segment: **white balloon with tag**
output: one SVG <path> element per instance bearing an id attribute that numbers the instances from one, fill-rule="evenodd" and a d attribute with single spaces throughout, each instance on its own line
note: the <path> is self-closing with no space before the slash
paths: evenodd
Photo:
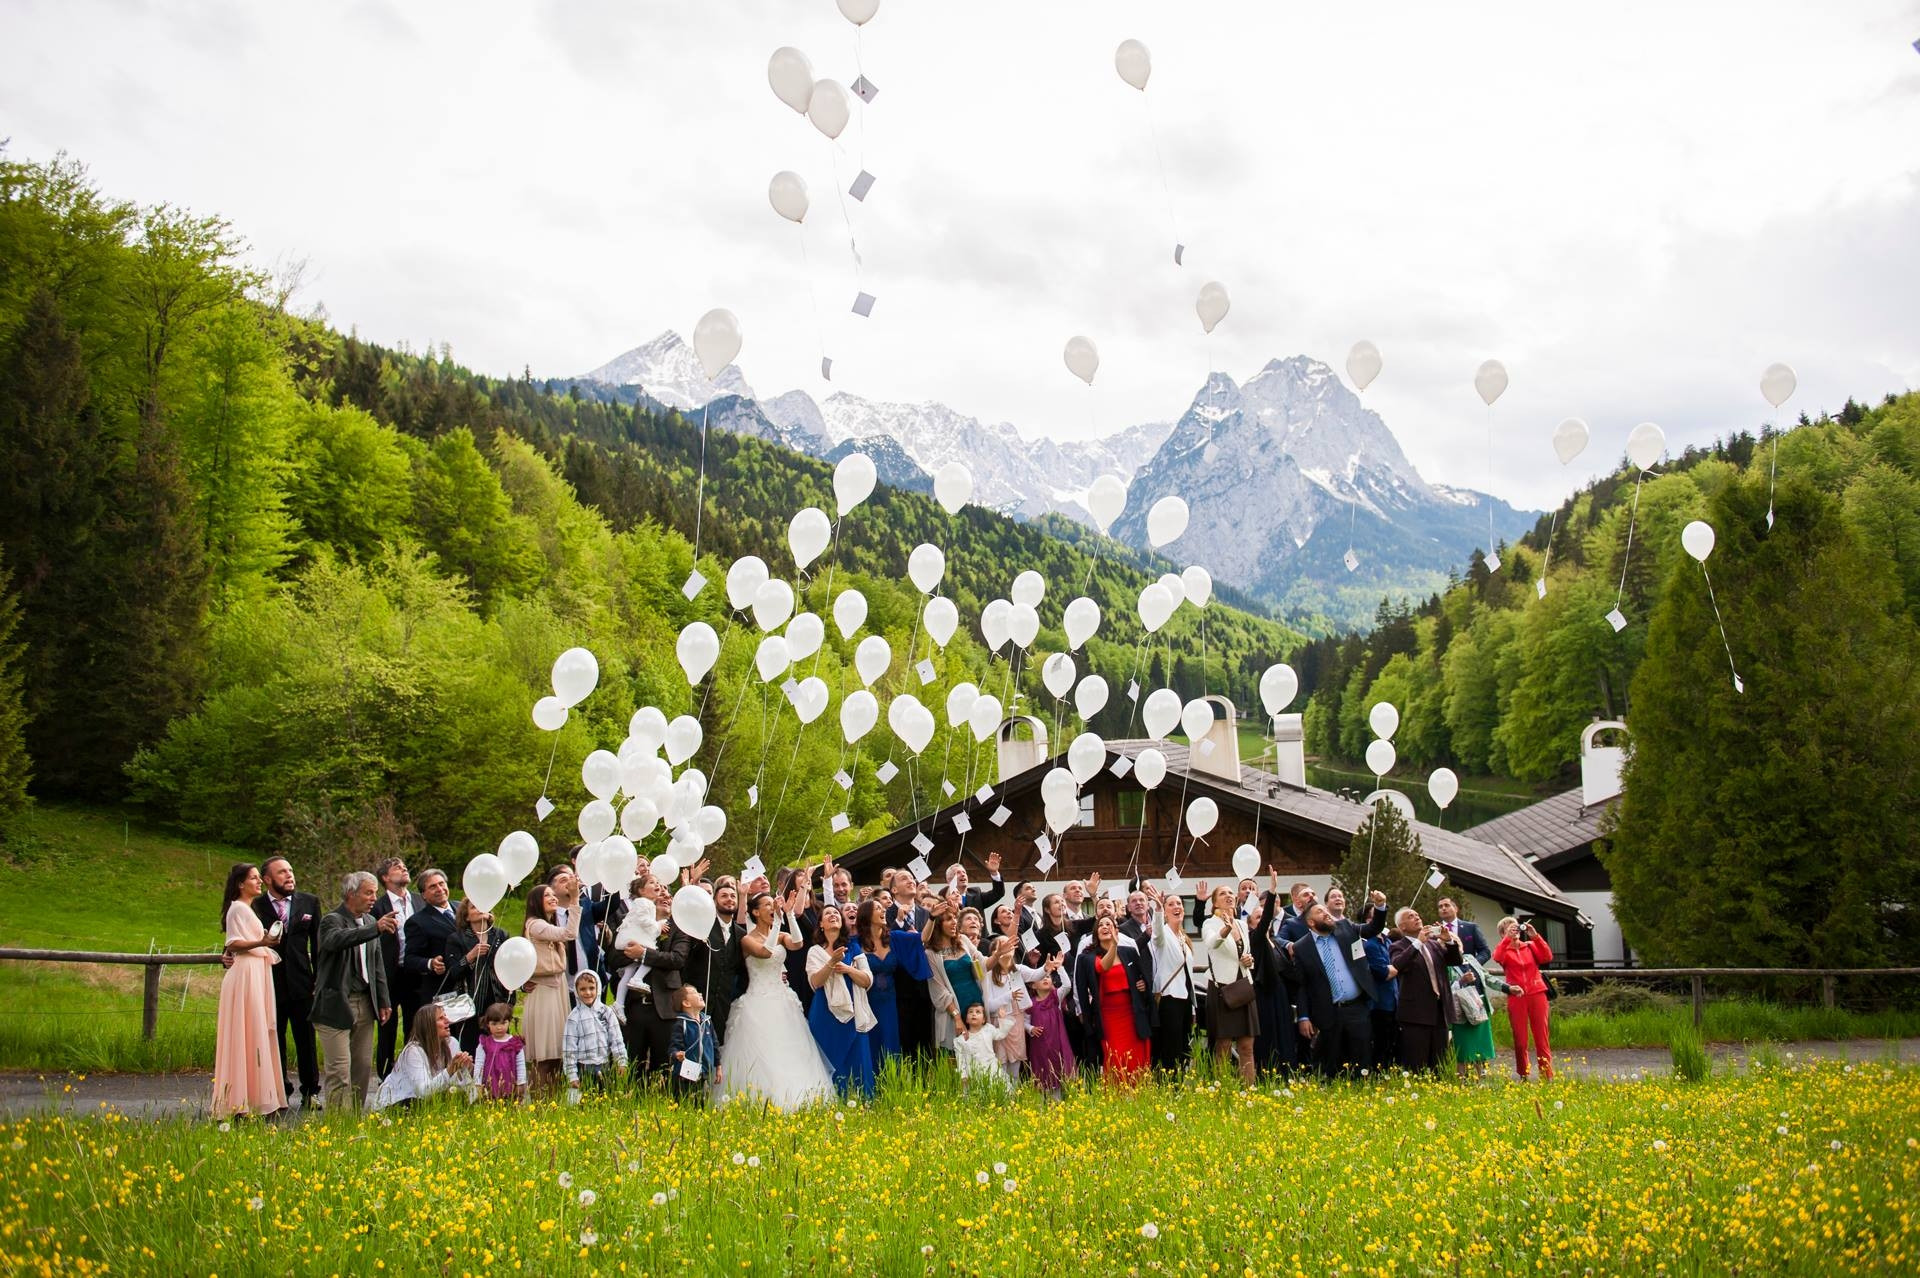
<path id="1" fill-rule="evenodd" d="M 792 663 L 790 652 L 786 639 L 780 635 L 768 635 L 761 640 L 755 653 L 755 665 L 763 683 L 770 683 L 787 673 Z"/>
<path id="2" fill-rule="evenodd" d="M 935 499 L 949 515 L 958 514 L 970 501 L 974 486 L 973 476 L 966 464 L 954 460 L 941 466 L 933 477 Z"/>
<path id="3" fill-rule="evenodd" d="M 1369 724 L 1376 736 L 1385 740 L 1391 740 L 1400 723 L 1400 717 L 1396 707 L 1385 700 L 1374 704 L 1369 711 Z"/>
<path id="4" fill-rule="evenodd" d="M 845 516 L 864 502 L 872 493 L 877 481 L 877 472 L 871 458 L 861 451 L 848 454 L 837 463 L 832 480 L 838 514 Z"/>
<path id="5" fill-rule="evenodd" d="M 1214 712 L 1211 703 L 1200 697 L 1186 703 L 1181 712 L 1180 726 L 1190 742 L 1197 742 L 1207 735 L 1214 723 Z"/>
<path id="6" fill-rule="evenodd" d="M 733 611 L 743 611 L 751 607 L 760 586 L 769 579 L 769 571 L 765 562 L 757 556 L 749 555 L 737 560 L 729 567 L 726 577 L 726 588 L 729 604 Z"/>
<path id="7" fill-rule="evenodd" d="M 1474 389 L 1490 408 L 1501 396 L 1509 386 L 1509 376 L 1504 364 L 1498 360 L 1488 359 L 1481 364 L 1475 374 Z"/>
<path id="8" fill-rule="evenodd" d="M 1165 586 L 1156 582 L 1147 586 L 1141 591 L 1137 604 L 1137 613 L 1144 627 L 1149 634 L 1157 632 L 1171 616 L 1178 603 Z"/>
<path id="9" fill-rule="evenodd" d="M 820 651 L 824 638 L 824 624 L 816 614 L 809 612 L 797 613 L 789 622 L 784 632 L 788 647 L 790 659 L 794 662 L 800 662 Z"/>
<path id="10" fill-rule="evenodd" d="M 680 715 L 668 724 L 664 745 L 668 762 L 677 767 L 692 757 L 700 749 L 704 736 L 700 721 L 691 715 Z"/>
<path id="11" fill-rule="evenodd" d="M 1626 447 L 1628 457 L 1635 467 L 1644 472 L 1652 469 L 1657 465 L 1665 451 L 1666 443 L 1663 429 L 1655 423 L 1644 422 L 1635 426 L 1629 435 Z"/>
<path id="12" fill-rule="evenodd" d="M 848 589 L 841 592 L 834 601 L 833 614 L 835 624 L 844 639 L 851 639 L 864 623 L 868 614 L 868 604 L 863 594 L 856 589 Z"/>
<path id="13" fill-rule="evenodd" d="M 891 646 L 884 637 L 872 634 L 861 641 L 855 651 L 855 669 L 865 686 L 870 687 L 888 671 L 892 661 Z"/>
<path id="14" fill-rule="evenodd" d="M 977 742 L 984 742 L 995 733 L 1003 717 L 1003 708 L 999 698 L 991 694 L 982 694 L 977 697 L 969 711 L 969 725 Z"/>
<path id="15" fill-rule="evenodd" d="M 1147 513 L 1147 534 L 1150 548 L 1157 550 L 1178 539 L 1186 530 L 1189 520 L 1189 507 L 1182 497 L 1168 496 L 1157 500 Z"/>
<path id="16" fill-rule="evenodd" d="M 1205 796 L 1195 799 L 1189 804 L 1186 815 L 1186 823 L 1189 833 L 1195 838 L 1203 838 L 1216 827 L 1219 815 L 1218 806 L 1214 800 Z"/>
<path id="17" fill-rule="evenodd" d="M 789 546 L 797 569 L 803 571 L 828 547 L 832 534 L 832 525 L 826 513 L 817 507 L 806 507 L 796 513 L 790 522 L 788 533 Z"/>
<path id="18" fill-rule="evenodd" d="M 761 584 L 755 594 L 752 607 L 756 624 L 764 631 L 772 631 L 781 627 L 790 617 L 794 611 L 795 595 L 790 585 L 782 579 L 769 579 Z"/>
<path id="19" fill-rule="evenodd" d="M 1083 785 L 1092 779 L 1105 764 L 1106 751 L 1103 739 L 1096 734 L 1088 732 L 1078 735 L 1070 744 L 1068 752 L 1068 766 L 1076 782 Z"/>
<path id="20" fill-rule="evenodd" d="M 919 755 L 929 744 L 936 728 L 935 716 L 912 694 L 903 694 L 890 701 L 888 708 L 888 722 L 895 734 L 913 755 Z"/>
<path id="21" fill-rule="evenodd" d="M 1560 462 L 1564 465 L 1575 459 L 1587 446 L 1590 436 L 1589 428 L 1582 419 L 1571 417 L 1562 421 L 1555 429 L 1552 439 L 1553 447 Z"/>
<path id="22" fill-rule="evenodd" d="M 1365 752 L 1365 759 L 1370 771 L 1378 778 L 1391 771 L 1397 760 L 1397 753 L 1391 741 L 1383 740 L 1375 740 L 1368 745 Z"/>
<path id="23" fill-rule="evenodd" d="M 1713 528 L 1704 521 L 1695 520 L 1690 522 L 1683 528 L 1682 535 L 1683 547 L 1688 554 L 1697 561 L 1704 564 L 1713 551 L 1716 540 Z"/>
<path id="24" fill-rule="evenodd" d="M 1010 601 L 1003 599 L 993 599 L 983 606 L 980 617 L 981 631 L 990 652 L 997 652 L 1009 642 L 1012 605 Z"/>
<path id="25" fill-rule="evenodd" d="M 1055 653 L 1048 656 L 1042 666 L 1042 681 L 1047 690 L 1056 698 L 1063 698 L 1072 690 L 1076 675 L 1075 665 L 1071 657 L 1064 653 Z"/>
<path id="26" fill-rule="evenodd" d="M 1037 636 L 1039 625 L 1038 611 L 1031 605 L 1015 603 L 1011 608 L 1008 617 L 1009 635 L 1016 647 L 1024 651 L 1029 647 Z"/>
<path id="27" fill-rule="evenodd" d="M 1142 707 L 1142 722 L 1150 738 L 1165 740 L 1180 722 L 1183 706 L 1176 692 L 1168 688 L 1160 688 L 1149 694 Z"/>
<path id="28" fill-rule="evenodd" d="M 946 703 L 946 712 L 949 727 L 957 727 L 967 722 L 974 704 L 980 695 L 978 687 L 970 682 L 962 682 L 955 685 L 948 693 Z"/>
<path id="29" fill-rule="evenodd" d="M 1364 391 L 1379 374 L 1383 366 L 1382 357 L 1378 347 L 1372 341 L 1362 340 L 1352 346 L 1347 357 L 1346 366 L 1349 377 L 1357 390 Z"/>
<path id="30" fill-rule="evenodd" d="M 1213 586 L 1211 575 L 1204 567 L 1195 565 L 1185 568 L 1180 576 L 1185 600 L 1197 608 L 1204 609 L 1210 600 Z"/>
<path id="31" fill-rule="evenodd" d="M 1269 717 L 1280 715 L 1292 702 L 1298 693 L 1298 679 L 1291 667 L 1283 663 L 1270 666 L 1263 674 L 1259 684 L 1259 694 Z"/>

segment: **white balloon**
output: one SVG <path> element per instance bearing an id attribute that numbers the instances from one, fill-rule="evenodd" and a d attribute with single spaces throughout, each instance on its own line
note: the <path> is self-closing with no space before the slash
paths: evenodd
<path id="1" fill-rule="evenodd" d="M 1142 706 L 1142 722 L 1150 738 L 1166 739 L 1181 720 L 1183 706 L 1177 694 L 1169 688 L 1160 688 L 1149 694 Z"/>
<path id="2" fill-rule="evenodd" d="M 945 573 L 945 556 L 940 547 L 928 543 L 922 543 L 913 549 L 908 558 L 908 578 L 923 593 L 931 593 L 939 584 Z"/>
<path id="3" fill-rule="evenodd" d="M 763 637 L 758 646 L 755 656 L 756 668 L 764 683 L 770 683 L 787 673 L 792 664 L 788 643 L 784 636 L 775 634 Z"/>
<path id="4" fill-rule="evenodd" d="M 913 755 L 919 755 L 929 745 L 936 728 L 936 722 L 932 713 L 911 694 L 902 694 L 893 698 L 888 707 L 888 720 L 890 728 Z"/>
<path id="5" fill-rule="evenodd" d="M 1378 805 L 1383 802 L 1399 811 L 1403 818 L 1411 825 L 1417 821 L 1416 811 L 1410 797 L 1400 790 L 1382 788 L 1371 793 L 1361 800 L 1363 807 L 1377 810 Z"/>
<path id="6" fill-rule="evenodd" d="M 1439 767 L 1431 773 L 1428 782 L 1429 793 L 1438 808 L 1445 810 L 1457 795 L 1459 788 L 1458 776 L 1449 768 Z"/>
<path id="7" fill-rule="evenodd" d="M 864 623 L 868 614 L 868 604 L 863 594 L 855 588 L 842 591 L 836 598 L 833 607 L 833 615 L 836 626 L 844 639 L 851 639 Z"/>
<path id="8" fill-rule="evenodd" d="M 717 634 L 709 624 L 703 621 L 690 622 L 681 632 L 676 643 L 676 657 L 690 685 L 697 685 L 713 668 L 719 652 L 719 642 Z"/>
<path id="9" fill-rule="evenodd" d="M 783 580 L 775 578 L 763 582 L 755 593 L 752 606 L 755 621 L 763 631 L 777 630 L 788 620 L 794 611 L 795 596 L 791 586 Z"/>
<path id="10" fill-rule="evenodd" d="M 802 725 L 813 723 L 825 711 L 830 699 L 830 693 L 826 682 L 817 676 L 809 676 L 796 684 L 789 698 Z"/>
<path id="11" fill-rule="evenodd" d="M 769 190 L 769 202 L 778 215 L 796 224 L 803 222 L 809 207 L 808 191 L 803 178 L 795 172 L 784 170 L 775 173 L 770 181 Z"/>
<path id="12" fill-rule="evenodd" d="M 969 725 L 977 742 L 984 742 L 996 732 L 1003 717 L 1003 708 L 999 699 L 991 694 L 982 694 L 975 699 L 968 716 Z"/>
<path id="13" fill-rule="evenodd" d="M 950 728 L 959 726 L 967 722 L 971 711 L 980 694 L 977 686 L 970 682 L 961 682 L 953 687 L 948 694 L 946 704 L 947 719 Z"/>
<path id="14" fill-rule="evenodd" d="M 1178 539 L 1188 527 L 1189 511 L 1186 501 L 1178 496 L 1168 496 L 1157 500 L 1149 510 L 1147 518 L 1147 533 L 1150 547 L 1157 550 Z"/>
<path id="15" fill-rule="evenodd" d="M 1269 667 L 1262 675 L 1259 685 L 1259 694 L 1269 717 L 1280 715 L 1293 701 L 1298 692 L 1298 678 L 1290 666 L 1280 663 Z"/>
<path id="16" fill-rule="evenodd" d="M 1230 310 L 1230 300 L 1225 286 L 1216 281 L 1210 281 L 1201 287 L 1196 302 L 1196 312 L 1206 333 L 1211 333 Z"/>
<path id="17" fill-rule="evenodd" d="M 589 650 L 578 646 L 566 650 L 557 658 L 552 669 L 552 684 L 555 695 L 569 708 L 582 702 L 597 686 L 599 669 L 597 660 Z"/>
<path id="18" fill-rule="evenodd" d="M 647 867 L 650 877 L 670 888 L 679 878 L 681 867 L 677 859 L 669 853 L 664 853 L 653 858 Z"/>
<path id="19" fill-rule="evenodd" d="M 498 847 L 497 856 L 507 874 L 510 886 L 519 884 L 534 869 L 538 861 L 539 849 L 537 841 L 532 834 L 523 830 L 516 830 L 505 836 Z"/>
<path id="20" fill-rule="evenodd" d="M 655 805 L 656 815 L 670 794 L 673 781 L 671 769 L 667 762 L 655 756 L 647 756 L 623 764 L 622 786 L 632 798 L 649 800 Z M 645 836 L 626 831 L 629 837 L 640 838 Z"/>
<path id="21" fill-rule="evenodd" d="M 693 834 L 691 822 L 694 814 L 689 812 L 679 829 L 675 831 L 669 840 L 665 855 L 671 858 L 677 866 L 683 869 L 692 865 L 704 855 L 704 847 Z"/>
<path id="22" fill-rule="evenodd" d="M 472 858 L 463 872 L 462 885 L 463 895 L 472 905 L 490 913 L 506 893 L 510 885 L 507 873 L 499 858 L 493 854 L 483 852 Z"/>
<path id="23" fill-rule="evenodd" d="M 685 785 L 693 802 L 688 812 L 695 810 L 705 802 L 709 786 L 709 780 L 704 772 L 697 768 L 689 767 L 684 769 L 676 785 Z"/>
<path id="24" fill-rule="evenodd" d="M 1182 730 L 1191 742 L 1196 743 L 1207 735 L 1211 730 L 1215 721 L 1212 705 L 1201 697 L 1186 703 L 1181 712 L 1180 725 Z"/>
<path id="25" fill-rule="evenodd" d="M 1391 771 L 1397 760 L 1397 753 L 1391 741 L 1382 739 L 1371 742 L 1366 748 L 1365 759 L 1368 767 L 1378 778 Z"/>
<path id="26" fill-rule="evenodd" d="M 1010 620 L 1012 605 L 1010 601 L 1003 599 L 995 599 L 983 606 L 980 618 L 981 630 L 990 652 L 996 652 L 1008 643 L 1010 636 Z"/>
<path id="27" fill-rule="evenodd" d="M 719 841 L 723 836 L 727 827 L 727 815 L 724 809 L 716 805 L 705 805 L 698 810 L 693 819 L 693 826 L 695 835 L 703 845 L 710 845 Z"/>
<path id="28" fill-rule="evenodd" d="M 798 114 L 805 114 L 813 91 L 814 77 L 810 62 L 802 52 L 791 47 L 782 47 L 775 50 L 770 59 L 768 69 L 768 80 L 777 97 Z"/>
<path id="29" fill-rule="evenodd" d="M 582 765 L 582 781 L 589 793 L 600 799 L 609 799 L 618 791 L 620 783 L 620 767 L 618 757 L 611 752 L 604 750 L 595 750 L 586 757 Z"/>
<path id="30" fill-rule="evenodd" d="M 589 843 L 597 843 L 612 833 L 617 823 L 617 817 L 611 802 L 605 799 L 596 798 L 584 805 L 578 814 L 577 827 L 583 841 Z"/>
<path id="31" fill-rule="evenodd" d="M 1129 38 L 1120 43 L 1115 52 L 1115 68 L 1121 79 L 1136 90 L 1145 91 L 1151 72 L 1151 62 L 1148 48 L 1136 39 Z"/>
<path id="32" fill-rule="evenodd" d="M 657 752 L 665 741 L 669 722 L 663 712 L 652 706 L 645 706 L 635 711 L 630 720 L 629 735 L 642 752 Z"/>
<path id="33" fill-rule="evenodd" d="M 1134 761 L 1133 777 L 1145 789 L 1150 790 L 1156 788 L 1165 777 L 1167 765 L 1164 754 L 1156 748 L 1149 747 L 1140 751 Z"/>
<path id="34" fill-rule="evenodd" d="M 658 807 L 652 799 L 645 797 L 635 797 L 620 812 L 620 830 L 626 838 L 637 841 L 646 839 L 659 826 L 660 816 Z"/>
<path id="35" fill-rule="evenodd" d="M 874 17 L 879 6 L 879 0 L 837 0 L 839 11 L 847 20 L 856 25 L 864 25 Z"/>
<path id="36" fill-rule="evenodd" d="M 1652 469 L 1659 461 L 1665 450 L 1665 436 L 1661 427 L 1651 422 L 1644 422 L 1635 426 L 1628 437 L 1626 449 L 1629 458 L 1635 467 L 1644 472 Z"/>
<path id="37" fill-rule="evenodd" d="M 1099 365 L 1099 356 L 1095 343 L 1083 336 L 1073 336 L 1067 342 L 1064 349 L 1064 360 L 1069 372 L 1091 386 Z"/>
<path id="38" fill-rule="evenodd" d="M 532 718 L 537 727 L 545 731 L 556 731 L 565 724 L 569 714 L 568 705 L 558 697 L 549 695 L 539 698 L 534 704 L 532 711 Z"/>
<path id="39" fill-rule="evenodd" d="M 939 504 L 950 514 L 957 514 L 966 506 L 972 495 L 974 484 L 972 473 L 964 463 L 952 461 L 941 466 L 933 476 L 934 494 Z"/>
<path id="40" fill-rule="evenodd" d="M 1189 805 L 1186 814 L 1186 823 L 1189 833 L 1195 838 L 1202 838 L 1213 830 L 1217 824 L 1219 814 L 1216 802 L 1207 796 L 1194 799 Z"/>
<path id="41" fill-rule="evenodd" d="M 1078 792 L 1075 774 L 1067 767 L 1054 767 L 1044 774 L 1040 789 L 1044 806 L 1050 807 L 1061 802 L 1075 800 Z"/>
<path id="42" fill-rule="evenodd" d="M 1076 652 L 1098 629 L 1101 618 L 1100 610 L 1097 604 L 1088 597 L 1083 596 L 1070 601 L 1063 612 L 1062 623 L 1069 649 Z"/>
<path id="43" fill-rule="evenodd" d="M 890 644 L 883 636 L 871 635 L 861 641 L 855 651 L 855 668 L 864 686 L 870 687 L 887 672 L 891 664 L 892 654 Z"/>
<path id="44" fill-rule="evenodd" d="M 1400 717 L 1396 707 L 1389 702 L 1381 701 L 1374 704 L 1369 711 L 1369 724 L 1376 736 L 1384 740 L 1391 740 L 1400 723 Z"/>
<path id="45" fill-rule="evenodd" d="M 1236 848 L 1232 856 L 1232 868 L 1237 878 L 1244 880 L 1257 878 L 1261 863 L 1260 851 L 1252 844 L 1243 843 Z"/>
<path id="46" fill-rule="evenodd" d="M 1568 464 L 1584 450 L 1589 440 L 1590 434 L 1588 426 L 1582 419 L 1571 417 L 1562 421 L 1555 429 L 1552 439 L 1553 448 L 1562 465 Z"/>
<path id="47" fill-rule="evenodd" d="M 1682 535 L 1683 546 L 1687 553 L 1697 561 L 1704 564 L 1714 548 L 1716 539 L 1712 526 L 1703 521 L 1696 520 L 1690 522 L 1683 528 Z"/>
<path id="48" fill-rule="evenodd" d="M 518 991 L 527 984 L 533 974 L 537 959 L 532 943 L 524 935 L 507 938 L 494 955 L 493 971 L 495 979 L 509 992 Z"/>
<path id="49" fill-rule="evenodd" d="M 862 504 L 873 493 L 877 480 L 877 473 L 871 458 L 863 452 L 853 452 L 842 458 L 836 465 L 832 481 L 838 513 L 843 517 Z"/>
<path id="50" fill-rule="evenodd" d="M 751 606 L 758 590 L 769 578 L 769 571 L 765 562 L 757 556 L 748 555 L 734 562 L 729 568 L 726 579 L 726 591 L 730 607 L 736 612 L 745 610 Z"/>
<path id="51" fill-rule="evenodd" d="M 1105 707 L 1109 699 L 1109 687 L 1104 678 L 1096 674 L 1090 674 L 1081 679 L 1075 691 L 1075 707 L 1083 720 L 1090 720 Z"/>
<path id="52" fill-rule="evenodd" d="M 1364 391 L 1379 374 L 1383 366 L 1381 351 L 1372 341 L 1362 340 L 1352 346 L 1347 357 L 1346 366 L 1349 377 L 1357 390 Z"/>
<path id="53" fill-rule="evenodd" d="M 878 721 L 878 702 L 872 693 L 864 689 L 854 691 L 843 698 L 840 710 L 840 721 L 845 741 L 851 746 L 871 731 Z"/>
<path id="54" fill-rule="evenodd" d="M 638 870 L 639 858 L 638 850 L 630 839 L 621 835 L 614 835 L 601 842 L 596 866 L 598 882 L 608 893 L 620 893 L 629 890 Z"/>
<path id="55" fill-rule="evenodd" d="M 1056 835 L 1075 825 L 1079 818 L 1079 806 L 1077 798 L 1046 804 L 1043 810 L 1045 820 L 1048 826 Z"/>
<path id="56" fill-rule="evenodd" d="M 809 98 L 806 114 L 815 127 L 829 139 L 836 139 L 846 128 L 851 112 L 851 104 L 847 90 L 835 80 L 817 79 Z"/>
<path id="57" fill-rule="evenodd" d="M 1037 608 L 1044 597 L 1046 586 L 1045 580 L 1039 572 L 1028 569 L 1017 575 L 1012 585 L 1011 598 L 1015 606 L 1024 605 Z"/>
<path id="58" fill-rule="evenodd" d="M 679 766 L 696 753 L 704 740 L 704 732 L 699 720 L 691 715 L 680 715 L 669 723 L 664 743 L 667 759 L 673 766 Z"/>
<path id="59" fill-rule="evenodd" d="M 1474 389 L 1488 406 L 1492 406 L 1509 386 L 1509 374 L 1501 361 L 1490 359 L 1479 365 L 1474 378 Z"/>
<path id="60" fill-rule="evenodd" d="M 1097 529 L 1104 534 L 1125 509 L 1128 492 L 1127 483 L 1113 474 L 1103 474 L 1095 478 L 1088 490 L 1086 505 Z"/>
<path id="61" fill-rule="evenodd" d="M 816 614 L 809 612 L 801 612 L 794 616 L 786 626 L 784 633 L 788 646 L 790 659 L 796 663 L 814 655 L 821 648 L 824 637 L 824 625 Z"/>
<path id="62" fill-rule="evenodd" d="M 1172 573 L 1167 573 L 1158 578 L 1158 583 L 1167 590 L 1168 594 L 1174 601 L 1176 609 L 1186 599 L 1184 580 L 1180 574 Z"/>
<path id="63" fill-rule="evenodd" d="M 1198 608 L 1204 609 L 1210 600 L 1213 584 L 1210 573 L 1203 567 L 1196 565 L 1186 568 L 1180 576 L 1186 600 Z"/>
<path id="64" fill-rule="evenodd" d="M 1065 653 L 1055 653 L 1048 656 L 1042 666 L 1042 683 L 1055 698 L 1064 698 L 1072 689 L 1077 675 L 1072 657 Z"/>
<path id="65" fill-rule="evenodd" d="M 796 513 L 790 522 L 788 533 L 789 544 L 797 569 L 802 571 L 827 548 L 832 534 L 832 526 L 825 512 L 816 507 L 807 507 Z"/>
<path id="66" fill-rule="evenodd" d="M 1149 634 L 1156 632 L 1172 616 L 1177 603 L 1166 587 L 1156 582 L 1147 586 L 1141 591 L 1137 605 L 1137 611 L 1143 625 Z"/>
<path id="67" fill-rule="evenodd" d="M 923 624 L 937 647 L 944 648 L 957 630 L 959 618 L 957 607 L 951 599 L 943 596 L 937 596 L 929 599 L 923 611 Z"/>
<path id="68" fill-rule="evenodd" d="M 1076 782 L 1085 785 L 1104 767 L 1106 756 L 1105 743 L 1101 737 L 1091 732 L 1079 734 L 1070 744 L 1068 752 L 1068 766 Z"/>
<path id="69" fill-rule="evenodd" d="M 1009 611 L 1008 618 L 1009 635 L 1016 646 L 1023 651 L 1029 647 L 1037 636 L 1039 625 L 1037 610 L 1033 606 L 1024 604 L 1014 604 Z"/>
<path id="70" fill-rule="evenodd" d="M 737 319 L 731 311 L 724 308 L 716 308 L 707 312 L 697 321 L 693 331 L 693 345 L 706 376 L 710 381 L 717 378 L 737 356 L 742 346 L 742 336 Z"/>
<path id="71" fill-rule="evenodd" d="M 1786 364 L 1776 362 L 1768 366 L 1763 372 L 1760 382 L 1760 388 L 1763 396 L 1771 406 L 1777 409 L 1791 397 L 1797 388 L 1797 379 L 1793 369 Z"/>
<path id="72" fill-rule="evenodd" d="M 713 896 L 703 887 L 690 884 L 679 888 L 673 896 L 670 912 L 675 927 L 684 935 L 696 938 L 705 938 L 711 933 L 717 917 Z"/>

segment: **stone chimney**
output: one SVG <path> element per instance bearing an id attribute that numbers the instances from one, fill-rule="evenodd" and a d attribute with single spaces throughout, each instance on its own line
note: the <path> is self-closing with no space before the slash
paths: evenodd
<path id="1" fill-rule="evenodd" d="M 1302 788 L 1307 785 L 1305 768 L 1303 723 L 1301 713 L 1291 713 L 1274 716 L 1275 773 L 1282 783 Z"/>
<path id="2" fill-rule="evenodd" d="M 1048 732 L 1044 721 L 1032 716 L 1011 716 L 1002 721 L 997 731 L 998 781 L 1003 783 L 1047 761 L 1050 756 Z M 1018 730 L 1022 724 L 1030 726 L 1032 732 L 1025 738 L 1019 737 Z"/>
<path id="3" fill-rule="evenodd" d="M 1190 770 L 1215 776 L 1237 786 L 1241 780 L 1241 775 L 1236 710 L 1232 703 L 1223 696 L 1212 695 L 1203 699 L 1213 707 L 1214 719 L 1211 727 L 1200 740 L 1191 744 Z"/>

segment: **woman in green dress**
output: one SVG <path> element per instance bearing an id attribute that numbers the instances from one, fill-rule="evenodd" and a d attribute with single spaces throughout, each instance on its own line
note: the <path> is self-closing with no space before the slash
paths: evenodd
<path id="1" fill-rule="evenodd" d="M 1470 956 L 1465 967 L 1449 967 L 1448 973 L 1460 1015 L 1450 1029 L 1458 1077 L 1465 1079 L 1471 1067 L 1478 1076 L 1484 1078 L 1495 1055 L 1491 1016 L 1490 979 Z"/>

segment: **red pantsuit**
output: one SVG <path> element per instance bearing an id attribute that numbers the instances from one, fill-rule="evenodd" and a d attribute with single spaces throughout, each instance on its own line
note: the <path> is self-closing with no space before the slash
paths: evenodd
<path id="1" fill-rule="evenodd" d="M 1551 1054 L 1549 1040 L 1549 1007 L 1546 982 L 1540 971 L 1541 966 L 1552 960 L 1552 952 L 1546 941 L 1536 933 L 1526 943 L 1519 940 L 1519 929 L 1514 929 L 1503 936 L 1493 952 L 1493 960 L 1502 967 L 1509 989 L 1507 1004 L 1514 1040 L 1517 1073 L 1523 1078 L 1529 1073 L 1528 1046 L 1531 1037 L 1541 1077 L 1552 1078 Z"/>

